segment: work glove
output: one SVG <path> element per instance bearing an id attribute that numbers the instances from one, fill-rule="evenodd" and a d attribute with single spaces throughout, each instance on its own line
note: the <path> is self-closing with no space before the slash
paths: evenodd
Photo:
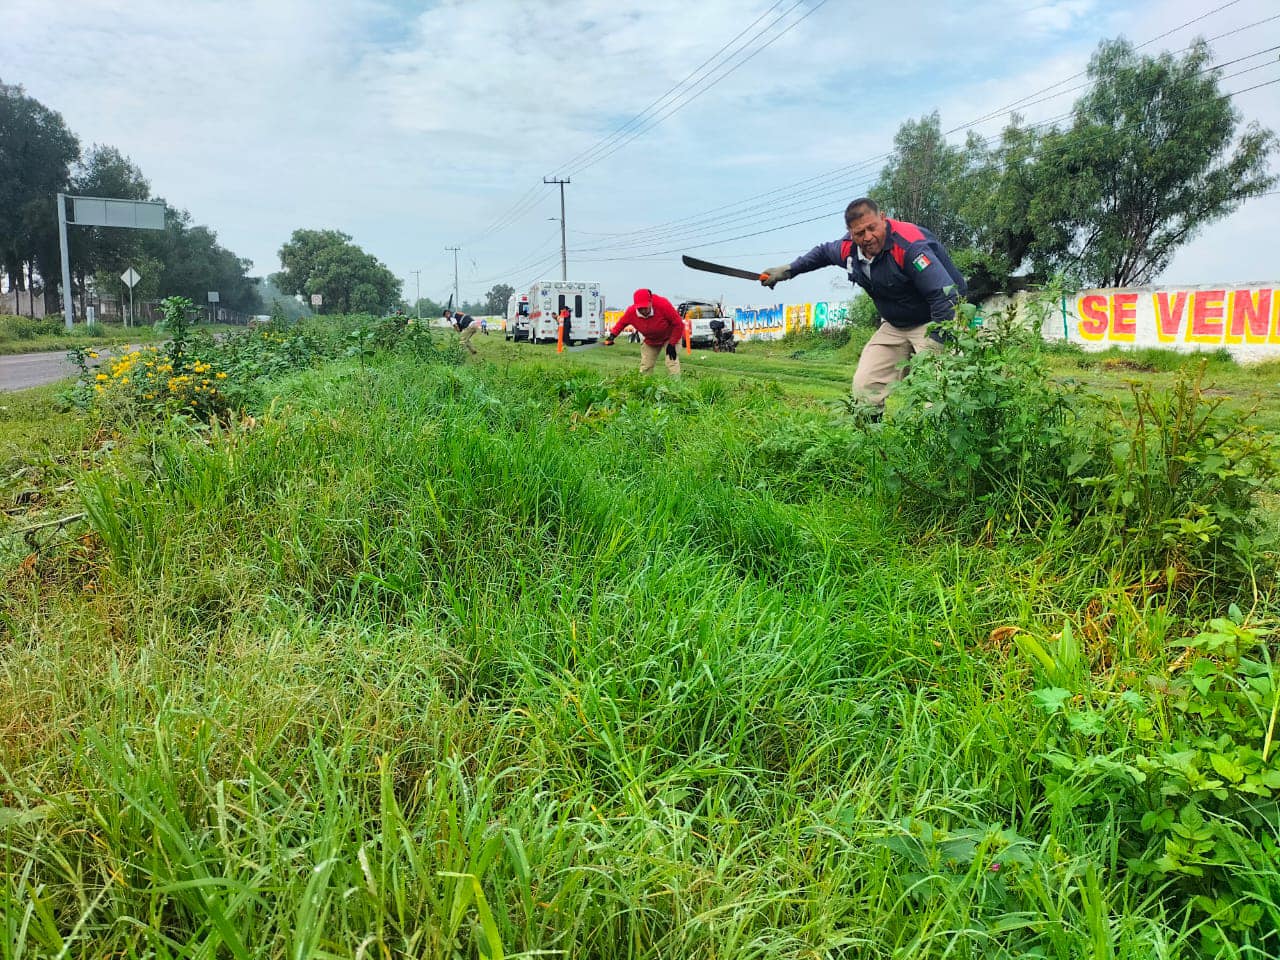
<path id="1" fill-rule="evenodd" d="M 677 351 L 675 345 L 668 343 L 666 346 L 666 355 L 668 359 L 675 360 L 677 357 Z"/>
<path id="2" fill-rule="evenodd" d="M 773 289 L 777 282 L 790 279 L 791 273 L 789 264 L 785 264 L 777 267 L 772 267 L 761 273 L 760 278 L 761 284 L 771 289 Z"/>

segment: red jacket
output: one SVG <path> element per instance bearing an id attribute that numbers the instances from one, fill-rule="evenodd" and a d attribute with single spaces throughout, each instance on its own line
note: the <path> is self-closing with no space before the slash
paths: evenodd
<path id="1" fill-rule="evenodd" d="M 630 306 L 619 320 L 613 326 L 610 334 L 611 338 L 616 338 L 626 326 L 633 326 L 642 335 L 644 343 L 651 346 L 670 344 L 678 345 L 685 336 L 685 324 L 669 300 L 654 293 L 652 297 L 654 309 L 653 316 L 640 318 L 634 305 Z"/>

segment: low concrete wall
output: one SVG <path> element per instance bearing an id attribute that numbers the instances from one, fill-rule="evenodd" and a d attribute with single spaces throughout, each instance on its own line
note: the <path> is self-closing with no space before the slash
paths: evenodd
<path id="1" fill-rule="evenodd" d="M 1077 343 L 1087 350 L 1155 348 L 1186 352 L 1226 350 L 1240 363 L 1280 359 L 1280 283 L 1249 283 L 1234 285 L 1171 286 L 1093 289 L 1082 290 L 1050 302 L 1033 294 L 1014 294 L 1015 307 L 1022 318 L 1038 324 L 1045 339 Z M 1008 308 L 1009 298 L 996 297 L 983 304 L 984 314 Z M 1031 306 L 1036 306 L 1036 316 L 1027 314 Z"/>

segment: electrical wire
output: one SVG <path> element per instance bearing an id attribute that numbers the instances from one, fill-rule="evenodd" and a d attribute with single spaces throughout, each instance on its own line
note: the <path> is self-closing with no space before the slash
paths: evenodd
<path id="1" fill-rule="evenodd" d="M 584 161 L 619 137 L 626 135 L 627 130 L 643 120 L 652 111 L 731 47 L 743 36 L 787 0 L 777 0 L 745 28 L 717 50 L 684 78 L 633 118 L 603 139 L 574 155 L 558 168 L 569 177 L 574 164 Z M 535 185 L 475 238 L 471 243 L 475 244 L 517 220 L 535 206 L 541 183 Z M 768 26 L 771 27 L 804 0 L 797 1 Z M 766 27 L 749 39 L 742 49 L 762 35 Z"/>
<path id="2" fill-rule="evenodd" d="M 651 119 L 647 124 L 616 143 L 606 151 L 579 165 L 573 172 L 580 173 L 612 155 L 703 95 L 763 51 L 775 43 L 823 6 L 828 0 L 818 0 L 807 12 L 710 82 L 684 99 L 672 105 L 659 115 Z M 798 7 L 802 0 L 798 0 L 786 13 Z"/>
<path id="3" fill-rule="evenodd" d="M 746 27 L 701 63 L 692 71 L 634 117 L 608 135 L 589 147 L 574 155 L 557 168 L 562 171 L 570 169 L 581 160 L 585 160 L 599 149 L 623 134 L 631 127 L 641 121 L 648 114 L 680 88 L 687 83 L 746 33 L 754 27 L 772 11 L 781 6 L 785 0 L 777 0 Z"/>
<path id="4" fill-rule="evenodd" d="M 732 229 L 733 223 L 745 228 L 754 224 L 740 222 L 754 219 L 762 223 L 758 217 L 751 216 L 752 212 L 768 206 L 777 211 L 777 205 L 781 200 L 790 207 L 801 201 L 815 200 L 821 196 L 831 194 L 838 190 L 847 191 L 859 171 L 891 156 L 891 153 L 865 159 L 738 201 L 713 208 L 691 217 L 681 218 L 637 230 L 595 235 L 613 239 L 614 242 L 570 249 L 578 261 L 591 262 L 638 260 L 663 256 L 678 251 L 674 250 L 658 250 L 651 252 L 635 252 L 629 257 L 613 257 L 583 258 L 581 253 L 604 252 L 624 246 L 659 244 L 679 233 L 684 240 L 696 239 L 701 235 L 715 232 L 712 228 L 715 224 Z M 653 107 L 662 102 L 672 91 L 669 91 L 630 121 L 594 147 L 580 153 L 574 157 L 592 160 L 574 168 L 579 172 L 604 159 L 654 126 L 667 116 L 691 102 L 746 62 L 745 58 L 720 76 L 703 90 L 693 93 L 696 84 L 686 92 L 689 96 L 666 114 L 649 118 L 654 122 L 645 127 L 641 118 Z M 1019 105 L 1031 106 L 1081 89 L 1085 84 L 1036 100 L 1037 95 L 1044 93 L 1087 73 L 1084 71 L 1028 94 L 996 110 L 946 132 L 950 134 L 987 121 Z M 683 243 L 679 250 L 698 249 L 730 242 L 747 237 L 757 236 L 824 219 L 833 214 L 828 210 L 818 216 L 797 220 L 762 230 L 749 232 L 693 244 Z M 1241 0 L 1232 0 L 1174 27 L 1138 45 L 1133 49 L 1140 49 L 1237 4 Z M 1267 23 L 1280 18 L 1278 14 L 1216 35 L 1210 41 L 1220 39 Z M 1251 54 L 1218 64 L 1206 69 L 1219 69 L 1223 66 L 1247 60 L 1280 47 L 1270 47 Z M 743 35 L 744 30 L 704 62 L 685 79 L 695 76 L 699 70 Z M 1272 80 L 1233 92 L 1226 96 L 1234 96 L 1268 86 L 1280 80 Z M 826 0 L 822 1 L 787 28 L 789 30 L 818 9 Z M 1227 75 L 1223 79 L 1266 67 L 1266 63 Z M 1057 122 L 1072 114 L 1068 113 L 1025 129 Z M 753 22 L 752 27 L 780 5 L 775 4 Z M 626 135 L 626 128 L 640 120 L 642 126 Z M 754 56 L 770 44 L 765 44 L 749 55 Z M 993 135 L 982 142 L 989 143 L 999 135 Z M 555 258 L 554 254 L 542 259 L 548 261 Z M 732 212 L 711 216 L 725 210 Z M 520 217 L 518 213 L 507 221 Z M 780 38 L 781 33 L 768 43 Z M 727 57 L 720 67 L 729 62 Z M 760 37 L 761 30 L 752 39 Z M 710 73 L 700 83 L 710 78 Z M 793 9 L 795 4 L 782 15 Z M 874 182 L 873 178 L 865 184 Z M 597 155 L 592 158 L 593 150 Z M 677 84 L 674 90 L 682 85 Z"/>
<path id="5" fill-rule="evenodd" d="M 629 242 L 646 242 L 652 239 L 654 234 L 669 235 L 678 230 L 680 231 L 723 220 L 740 220 L 745 212 L 783 201 L 791 201 L 815 195 L 815 191 L 831 192 L 834 176 L 844 176 L 875 163 L 889 159 L 892 155 L 892 151 L 859 161 L 774 190 L 715 208 L 700 214 L 665 222 L 654 226 L 615 234 L 620 239 L 629 237 Z M 1273 46 L 1246 56 L 1208 67 L 1204 72 L 1254 57 L 1280 48 Z M 709 214 L 747 204 L 754 200 L 764 200 L 771 197 L 767 203 L 757 203 L 752 206 L 744 207 L 735 213 L 708 219 Z M 996 114 L 989 114 L 947 131 L 944 136 L 971 127 L 999 114 L 998 110 Z M 1271 20 L 1280 19 L 1280 14 L 1218 35 L 1211 39 L 1218 39 Z M 1033 102 L 1040 103 L 1089 86 L 1084 84 L 1077 87 L 1062 91 Z M 1031 130 L 1050 122 L 1056 122 L 1070 116 L 1070 112 L 1054 118 L 1050 121 L 1044 121 L 1026 128 Z M 820 186 L 797 191 L 796 188 L 816 181 L 824 181 Z M 982 142 L 990 143 L 994 137 L 986 137 Z M 1204 18 L 1199 17 L 1189 21 L 1184 26 Z M 1179 51 L 1191 50 L 1191 44 Z M 1148 41 L 1140 46 L 1147 46 L 1152 41 Z M 1055 84 L 1043 89 L 1051 89 Z M 1167 31 L 1162 37 L 1173 31 Z"/>
<path id="6" fill-rule="evenodd" d="M 797 201 L 815 199 L 820 196 L 833 196 L 838 193 L 847 193 L 855 181 L 851 179 L 846 181 L 829 180 L 822 184 L 765 202 L 755 204 L 718 217 L 688 218 L 682 221 L 671 221 L 664 225 L 616 235 L 614 239 L 599 244 L 574 248 L 571 252 L 578 254 L 657 243 L 679 236 L 688 239 L 696 239 L 710 232 L 712 224 L 719 224 L 724 227 L 747 220 L 759 220 L 750 212 L 765 207 L 776 208 L 779 201 L 785 200 L 784 212 L 802 213 L 815 208 L 811 205 L 805 209 L 798 208 Z M 1279 49 L 1278 44 L 1241 57 L 1204 67 L 1200 72 L 1205 73 Z M 1023 128 L 1028 131 L 1050 126 L 1071 116 L 1069 112 Z M 1265 63 L 1218 78 L 1226 79 L 1273 65 Z M 869 188 L 879 177 L 864 178 L 859 181 L 863 188 Z M 1001 135 L 995 134 L 980 141 L 988 145 Z M 1258 88 L 1251 87 L 1237 92 L 1241 93 Z M 860 165 L 864 167 L 869 163 L 864 160 Z M 868 161 L 876 162 L 880 157 Z"/>
<path id="7" fill-rule="evenodd" d="M 840 211 L 830 209 L 820 215 L 729 237 L 714 239 L 699 243 L 683 243 L 678 247 L 667 249 L 636 252 L 634 256 L 647 258 L 686 252 L 776 232 L 793 227 L 828 219 L 839 215 Z M 1226 99 L 1280 82 L 1280 77 L 1265 82 L 1223 95 Z M 626 261 L 632 257 L 601 257 L 591 262 Z M 1093 134 L 1091 138 L 1095 138 L 1112 133 L 1110 129 Z M 580 253 L 589 251 L 571 251 L 569 253 Z"/>

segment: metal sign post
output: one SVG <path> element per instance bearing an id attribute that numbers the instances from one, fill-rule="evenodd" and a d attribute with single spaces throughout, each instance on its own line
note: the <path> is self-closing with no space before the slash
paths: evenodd
<path id="1" fill-rule="evenodd" d="M 160 201 L 145 201 L 73 196 L 57 193 L 57 210 L 61 259 L 65 330 L 69 332 L 73 329 L 73 310 L 71 290 L 71 277 L 67 233 L 67 226 L 96 226 L 164 230 L 165 204 Z M 72 219 L 68 222 L 66 205 L 68 200 L 72 203 Z"/>
<path id="2" fill-rule="evenodd" d="M 213 323 L 215 319 L 215 309 L 214 304 L 218 303 L 220 299 L 219 292 L 215 291 L 209 291 L 207 295 L 209 305 L 208 309 L 209 313 L 209 323 Z"/>
<path id="3" fill-rule="evenodd" d="M 134 311 L 133 292 L 135 284 L 142 278 L 133 267 L 129 267 L 124 274 L 122 274 L 121 279 L 129 289 L 129 311 L 128 320 L 125 326 L 134 326 Z"/>
<path id="4" fill-rule="evenodd" d="M 61 254 L 62 287 L 63 297 L 64 321 L 65 330 L 69 333 L 73 328 L 73 315 L 70 270 L 68 248 L 66 208 L 66 195 L 57 193 L 57 206 L 59 237 Z"/>

